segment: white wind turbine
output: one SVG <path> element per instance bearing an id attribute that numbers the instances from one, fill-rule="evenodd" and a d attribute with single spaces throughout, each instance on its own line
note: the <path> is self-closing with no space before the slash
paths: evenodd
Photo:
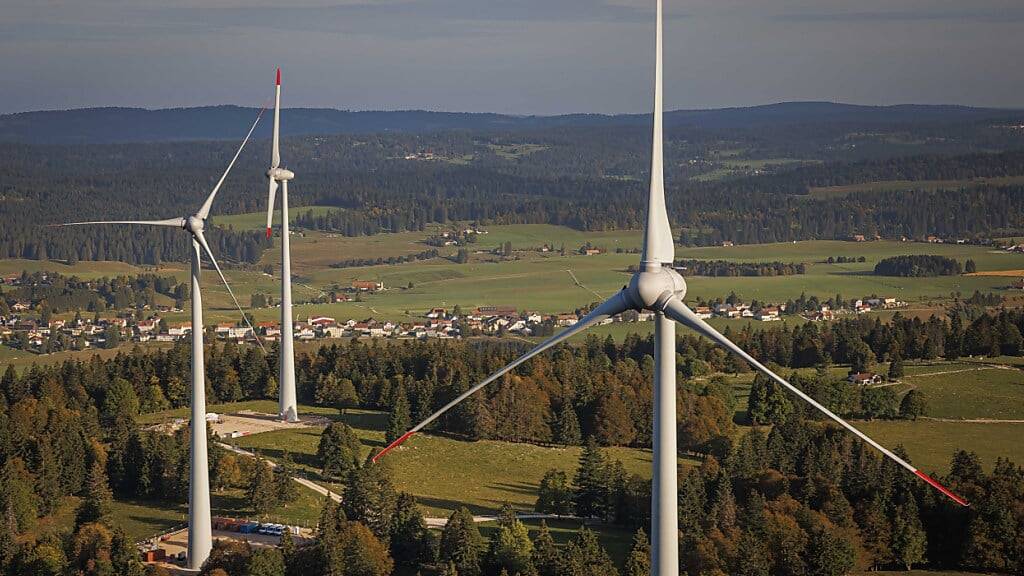
<path id="1" fill-rule="evenodd" d="M 709 338 L 740 357 L 889 458 L 927 482 L 960 505 L 967 506 L 965 501 L 869 437 L 760 363 L 696 315 L 683 301 L 686 290 L 686 281 L 673 269 L 674 245 L 664 199 L 662 127 L 663 107 L 662 71 L 662 0 L 657 0 L 657 17 L 653 140 L 650 188 L 640 268 L 626 287 L 591 311 L 573 326 L 547 340 L 459 396 L 397 439 L 374 457 L 375 461 L 474 393 L 538 354 L 608 318 L 628 310 L 648 310 L 655 313 L 655 354 L 652 499 L 652 574 L 659 576 L 677 576 L 679 572 L 678 549 L 679 545 L 677 476 L 678 468 L 676 402 L 675 321 Z"/>
<path id="2" fill-rule="evenodd" d="M 279 372 L 279 417 L 290 422 L 298 422 L 294 362 L 290 248 L 288 198 L 288 181 L 294 178 L 294 172 L 280 167 L 279 135 L 280 113 L 281 71 L 277 68 L 271 166 L 267 173 L 269 188 L 266 235 L 269 240 L 272 234 L 272 221 L 276 192 L 279 182 L 282 190 L 282 228 L 281 232 L 282 262 L 281 302 L 281 322 Z"/>
<path id="3" fill-rule="evenodd" d="M 190 570 L 199 570 L 210 554 L 212 547 L 212 534 L 207 443 L 203 327 L 202 303 L 200 285 L 201 256 L 203 252 L 207 255 L 236 306 L 255 336 L 255 330 L 245 314 L 220 268 L 204 235 L 207 220 L 216 195 L 252 134 L 263 113 L 262 109 L 231 161 L 210 194 L 197 212 L 191 216 L 151 221 L 101 221 L 69 223 L 61 226 L 114 224 L 161 226 L 181 228 L 190 233 L 192 244 L 191 271 L 192 325 L 191 450 L 189 496 L 189 527 L 187 565 Z"/>

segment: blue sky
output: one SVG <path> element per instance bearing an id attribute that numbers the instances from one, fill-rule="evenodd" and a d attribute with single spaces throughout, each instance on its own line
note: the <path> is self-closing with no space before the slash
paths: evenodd
<path id="1" fill-rule="evenodd" d="M 95 106 L 169 107 L 227 103 L 258 105 L 271 93 L 274 66 L 285 69 L 285 106 L 312 106 L 359 110 L 418 109 L 536 114 L 579 112 L 637 112 L 649 109 L 654 0 L 300 0 L 288 3 L 265 0 L 4 0 L 0 31 L 0 112 Z M 666 101 L 671 108 L 729 107 L 793 100 L 824 100 L 871 104 L 936 103 L 1024 107 L 1024 44 L 1019 36 L 1024 22 L 1024 1 L 1009 0 L 666 0 Z"/>

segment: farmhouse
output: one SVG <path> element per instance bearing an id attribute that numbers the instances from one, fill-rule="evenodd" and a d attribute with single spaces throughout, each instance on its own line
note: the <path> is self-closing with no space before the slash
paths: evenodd
<path id="1" fill-rule="evenodd" d="M 881 375 L 869 372 L 862 373 L 856 373 L 848 376 L 847 380 L 851 383 L 863 386 L 882 383 L 883 379 Z"/>
<path id="2" fill-rule="evenodd" d="M 375 292 L 384 290 L 384 286 L 383 282 L 375 281 L 366 281 L 354 280 L 351 284 L 351 289 L 355 291 L 360 291 Z"/>

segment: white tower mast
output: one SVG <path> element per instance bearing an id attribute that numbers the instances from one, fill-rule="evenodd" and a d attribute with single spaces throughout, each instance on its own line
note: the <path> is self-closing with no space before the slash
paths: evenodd
<path id="1" fill-rule="evenodd" d="M 294 173 L 280 167 L 279 135 L 280 115 L 281 71 L 277 68 L 271 168 L 267 172 L 269 187 L 267 222 L 267 238 L 271 237 L 275 193 L 279 182 L 282 188 L 282 217 L 281 240 L 282 251 L 281 310 L 281 330 L 279 368 L 279 415 L 281 419 L 291 422 L 298 422 L 294 361 L 293 334 L 293 320 L 291 278 L 290 243 L 288 200 L 288 181 L 294 178 Z"/>

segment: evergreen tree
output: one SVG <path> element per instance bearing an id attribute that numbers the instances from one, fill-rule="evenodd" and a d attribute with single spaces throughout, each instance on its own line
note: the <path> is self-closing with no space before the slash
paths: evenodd
<path id="1" fill-rule="evenodd" d="M 361 451 L 361 444 L 355 432 L 349 425 L 342 422 L 332 422 L 321 435 L 317 450 L 317 460 L 326 476 L 338 478 L 343 478 L 359 466 Z"/>
<path id="2" fill-rule="evenodd" d="M 533 542 L 533 551 L 531 559 L 534 566 L 539 576 L 559 576 L 560 559 L 560 555 L 550 531 L 545 521 L 542 520 L 539 531 Z"/>
<path id="3" fill-rule="evenodd" d="M 442 533 L 440 544 L 440 557 L 442 561 L 454 564 L 460 576 L 480 576 L 481 562 L 484 551 L 484 543 L 470 511 L 463 506 L 451 515 Z"/>
<path id="4" fill-rule="evenodd" d="M 574 502 L 577 515 L 583 517 L 604 517 L 605 509 L 604 505 L 608 489 L 606 469 L 607 465 L 606 460 L 593 438 L 590 438 L 582 451 L 576 475 L 574 479 Z"/>
<path id="5" fill-rule="evenodd" d="M 286 576 L 285 560 L 282 552 L 275 548 L 260 547 L 253 550 L 246 563 L 246 576 Z"/>
<path id="6" fill-rule="evenodd" d="M 634 536 L 632 548 L 626 560 L 625 567 L 625 576 L 649 576 L 651 573 L 651 547 L 647 535 L 642 529 L 638 529 Z"/>
<path id="7" fill-rule="evenodd" d="M 811 532 L 807 552 L 808 576 L 841 576 L 849 573 L 855 565 L 855 554 L 853 548 L 848 541 L 837 536 L 827 529 L 819 528 Z"/>
<path id="8" fill-rule="evenodd" d="M 770 424 L 780 424 L 785 421 L 789 414 L 793 411 L 793 407 L 784 389 L 774 381 L 760 373 L 755 376 L 749 395 L 748 408 L 750 419 L 755 425 Z"/>
<path id="9" fill-rule="evenodd" d="M 924 394 L 918 390 L 914 389 L 904 395 L 900 403 L 899 413 L 902 418 L 908 418 L 914 420 L 927 413 L 927 404 Z"/>
<path id="10" fill-rule="evenodd" d="M 518 574 L 525 575 L 534 573 L 532 561 L 533 545 L 525 525 L 515 517 L 515 513 L 506 504 L 507 510 L 503 509 L 503 514 L 497 531 L 493 533 L 486 558 L 486 563 L 489 568 L 488 572 L 506 571 L 511 574 Z"/>
<path id="11" fill-rule="evenodd" d="M 967 259 L 964 268 L 964 272 L 968 274 L 972 274 L 977 272 L 977 267 L 976 262 L 972 259 Z"/>
<path id="12" fill-rule="evenodd" d="M 410 494 L 402 492 L 398 497 L 392 524 L 391 541 L 391 555 L 397 562 L 407 564 L 429 564 L 434 562 L 436 555 L 435 544 L 433 536 L 427 528 L 423 515 L 416 503 L 415 497 Z"/>
<path id="13" fill-rule="evenodd" d="M 909 571 L 913 565 L 924 561 L 927 548 L 927 538 L 919 516 L 916 503 L 911 495 L 908 500 L 897 507 L 892 523 L 892 551 L 895 561 Z"/>
<path id="14" fill-rule="evenodd" d="M 255 515 L 260 516 L 266 515 L 277 505 L 276 490 L 273 473 L 269 465 L 262 458 L 258 457 L 253 465 L 248 488 L 248 496 Z"/>
<path id="15" fill-rule="evenodd" d="M 107 523 L 110 517 L 113 495 L 109 485 L 106 473 L 100 462 L 96 461 L 91 466 L 86 486 L 86 492 L 82 501 L 79 506 L 76 517 L 76 526 L 94 522 Z"/>
<path id="16" fill-rule="evenodd" d="M 898 346 L 893 349 L 890 355 L 890 362 L 887 375 L 889 380 L 898 380 L 903 377 L 905 373 L 902 355 Z"/>
<path id="17" fill-rule="evenodd" d="M 400 382 L 394 393 L 394 399 L 388 421 L 386 432 L 385 442 L 389 444 L 403 435 L 411 426 L 410 408 L 407 395 L 403 384 Z"/>
<path id="18" fill-rule="evenodd" d="M 579 421 L 575 410 L 570 401 L 564 401 L 557 417 L 554 428 L 556 442 L 565 445 L 579 445 L 582 441 Z"/>
<path id="19" fill-rule="evenodd" d="M 573 495 L 565 472 L 557 469 L 551 469 L 546 472 L 540 483 L 537 500 L 535 506 L 535 511 L 548 514 L 567 515 L 571 513 L 573 504 Z"/>
<path id="20" fill-rule="evenodd" d="M 389 543 L 392 525 L 398 497 L 391 481 L 391 474 L 381 465 L 368 460 L 363 466 L 350 472 L 344 489 L 341 507 L 349 520 L 362 522 L 371 530 L 376 537 L 386 544 Z"/>
<path id="21" fill-rule="evenodd" d="M 560 574 L 564 576 L 618 576 L 618 571 L 607 553 L 600 545 L 594 532 L 586 528 L 582 528 L 575 538 L 566 545 L 560 568 Z"/>
<path id="22" fill-rule="evenodd" d="M 286 505 L 295 502 L 299 497 L 299 491 L 296 483 L 293 479 L 294 471 L 294 465 L 289 451 L 285 449 L 280 464 L 273 470 L 274 481 L 275 503 Z"/>
<path id="23" fill-rule="evenodd" d="M 138 551 L 134 543 L 122 528 L 116 528 L 113 533 L 110 556 L 113 573 L 118 576 L 144 576 L 146 572 L 145 567 L 139 559 Z"/>

